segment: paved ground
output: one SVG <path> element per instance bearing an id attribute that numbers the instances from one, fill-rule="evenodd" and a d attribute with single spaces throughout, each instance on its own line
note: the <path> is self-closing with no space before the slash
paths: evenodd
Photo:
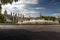
<path id="1" fill-rule="evenodd" d="M 0 40 L 60 40 L 60 25 L 0 25 L 0 33 Z M 8 31 L 4 29 L 9 29 Z M 10 29 L 13 29 L 15 30 L 11 30 Z M 1 30 L 2 29 L 3 29 L 5 30 Z M 19 30 L 16 30 L 17 29 Z M 30 30 L 30 31 L 29 32 L 29 30 Z M 33 31 L 33 32 L 32 33 L 32 31 Z"/>
<path id="2" fill-rule="evenodd" d="M 60 32 L 60 25 L 0 25 L 0 29 L 23 29 L 33 31 L 49 31 Z"/>

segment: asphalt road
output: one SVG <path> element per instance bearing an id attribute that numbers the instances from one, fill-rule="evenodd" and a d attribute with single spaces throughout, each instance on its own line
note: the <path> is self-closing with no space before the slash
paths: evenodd
<path id="1" fill-rule="evenodd" d="M 60 32 L 60 25 L 0 25 L 0 29 L 23 29 L 35 32 L 44 31 L 49 31 Z"/>
<path id="2" fill-rule="evenodd" d="M 4 30 L 0 30 L 0 40 L 60 40 L 60 25 L 0 25 L 0 29 L 4 29 Z M 13 29 L 13 30 L 10 30 L 10 29 Z M 6 28 L 7 30 L 5 30 Z M 16 29 L 18 29 L 17 31 Z M 9 30 L 8 29 L 9 29 Z M 32 32 L 33 31 L 33 32 Z"/>

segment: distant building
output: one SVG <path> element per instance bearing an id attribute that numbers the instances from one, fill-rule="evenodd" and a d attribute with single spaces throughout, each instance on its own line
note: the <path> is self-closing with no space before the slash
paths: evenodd
<path id="1" fill-rule="evenodd" d="M 36 17 L 36 18 L 31 17 L 33 18 L 29 17 L 25 17 L 23 18 L 19 17 L 18 21 L 19 19 L 18 23 L 32 23 L 33 22 L 34 23 L 39 22 L 37 23 L 42 22 L 42 23 L 45 22 L 55 23 L 59 23 L 59 22 L 56 18 L 55 21 L 51 20 L 46 20 L 43 18 L 41 19 Z M 23 22 L 21 22 L 22 19 Z M 45 17 L 47 17 L 46 15 Z M 41 15 L 40 14 L 40 16 L 41 16 Z"/>
<path id="2" fill-rule="evenodd" d="M 26 17 L 22 14 L 17 13 L 15 14 L 16 13 L 11 13 L 11 15 L 8 15 L 6 9 L 4 13 L 4 14 L 6 17 L 7 22 L 18 23 L 25 22 L 23 21 L 28 22 L 50 22 L 59 23 L 59 22 L 56 18 L 55 21 L 51 20 L 45 20 L 44 18 L 42 19 L 35 17 L 37 18 L 30 17 Z M 40 16 L 42 16 L 41 13 Z M 19 17 L 19 15 L 20 15 L 20 16 Z"/>
<path id="3" fill-rule="evenodd" d="M 18 16 L 17 15 L 19 14 L 15 13 L 17 14 L 14 13 L 8 14 L 6 10 L 5 9 L 4 14 L 6 18 L 6 22 L 8 22 L 17 23 L 18 21 Z"/>

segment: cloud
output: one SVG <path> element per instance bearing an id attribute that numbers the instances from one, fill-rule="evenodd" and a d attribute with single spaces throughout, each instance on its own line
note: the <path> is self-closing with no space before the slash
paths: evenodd
<path id="1" fill-rule="evenodd" d="M 10 12 L 12 11 L 12 9 L 11 4 L 4 4 L 6 5 L 2 5 L 2 12 L 3 14 L 6 9 L 9 13 Z"/>
<path id="2" fill-rule="evenodd" d="M 13 2 L 12 4 L 7 3 L 9 4 L 2 5 L 2 11 L 3 13 L 6 9 L 7 10 L 9 14 L 11 12 L 16 13 L 27 14 L 38 13 L 38 12 L 34 10 L 30 10 L 26 8 L 30 8 L 26 6 L 29 6 L 27 4 L 31 5 L 35 4 L 33 5 L 38 4 L 38 0 L 21 0 L 17 2 Z M 38 9 L 37 7 L 36 9 Z M 39 9 L 41 9 L 40 7 Z M 35 9 L 35 8 L 34 7 L 34 9 Z"/>
<path id="3" fill-rule="evenodd" d="M 47 8 L 41 7 L 37 7 L 34 9 L 45 9 Z"/>
<path id="4" fill-rule="evenodd" d="M 41 7 L 36 7 L 34 8 L 27 8 L 30 10 L 38 10 L 45 9 L 47 8 Z"/>
<path id="5" fill-rule="evenodd" d="M 60 18 L 60 13 L 55 13 L 51 15 L 54 16 L 58 18 L 59 16 Z"/>
<path id="6" fill-rule="evenodd" d="M 21 0 L 15 3 L 19 4 L 38 4 L 38 0 Z"/>

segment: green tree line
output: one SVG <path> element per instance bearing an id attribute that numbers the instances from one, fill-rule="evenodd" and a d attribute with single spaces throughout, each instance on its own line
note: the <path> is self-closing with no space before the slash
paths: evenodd
<path id="1" fill-rule="evenodd" d="M 0 23 L 5 23 L 6 22 L 6 18 L 4 14 L 0 14 Z"/>
<path id="2" fill-rule="evenodd" d="M 60 18 L 58 18 L 51 16 L 40 16 L 36 18 L 40 19 L 49 20 L 56 21 L 54 20 L 58 20 L 60 24 Z"/>
<path id="3" fill-rule="evenodd" d="M 56 17 L 48 16 L 39 16 L 41 17 L 36 17 L 40 19 L 51 20 L 55 21 Z"/>

